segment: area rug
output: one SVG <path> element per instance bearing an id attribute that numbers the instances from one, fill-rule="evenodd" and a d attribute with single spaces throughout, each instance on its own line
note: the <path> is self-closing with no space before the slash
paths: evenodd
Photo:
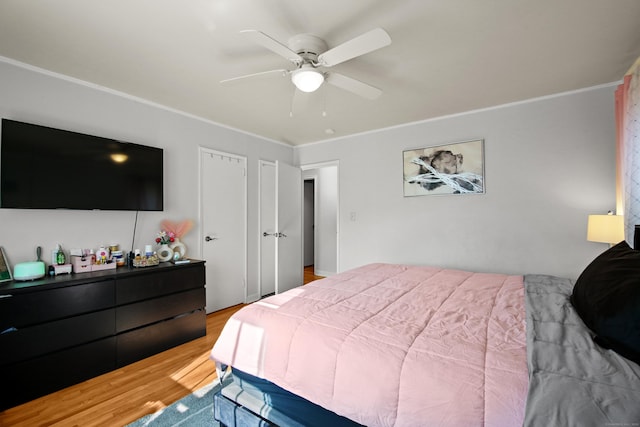
<path id="1" fill-rule="evenodd" d="M 184 426 L 195 427 L 205 426 L 210 427 L 219 427 L 219 423 L 213 419 L 213 395 L 221 389 L 217 380 L 211 384 L 202 388 L 183 398 L 169 406 L 152 414 L 147 415 L 131 423 L 126 427 L 141 427 L 145 426 L 162 427 Z"/>

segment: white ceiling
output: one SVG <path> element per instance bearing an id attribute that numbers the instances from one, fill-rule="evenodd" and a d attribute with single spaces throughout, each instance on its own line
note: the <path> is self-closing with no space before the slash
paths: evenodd
<path id="1" fill-rule="evenodd" d="M 640 0 L 107 0 L 0 0 L 0 56 L 38 67 L 118 91 L 270 139 L 297 145 L 618 81 L 640 55 Z M 309 33 L 321 37 L 332 47 L 377 27 L 383 27 L 392 38 L 392 45 L 336 66 L 332 70 L 363 81 L 385 91 L 379 99 L 370 101 L 326 84 L 319 91 L 305 96 L 307 103 L 295 104 L 292 118 L 290 114 L 294 88 L 287 77 L 246 80 L 236 84 L 222 85 L 218 81 L 236 76 L 293 66 L 287 60 L 241 36 L 239 30 L 257 29 L 284 43 L 294 34 Z"/>

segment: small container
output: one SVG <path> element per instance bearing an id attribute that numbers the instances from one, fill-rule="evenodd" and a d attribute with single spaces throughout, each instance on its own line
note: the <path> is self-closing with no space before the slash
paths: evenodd
<path id="1" fill-rule="evenodd" d="M 118 267 L 124 266 L 125 264 L 125 259 L 123 255 L 123 252 L 119 250 L 116 250 L 111 252 L 112 260 L 116 263 Z"/>
<path id="2" fill-rule="evenodd" d="M 99 261 L 106 259 L 108 259 L 110 255 L 109 253 L 109 249 L 102 246 L 101 246 L 96 253 L 96 259 Z"/>
<path id="3" fill-rule="evenodd" d="M 93 263 L 91 257 L 71 256 L 72 271 L 75 273 L 91 272 L 91 266 Z"/>

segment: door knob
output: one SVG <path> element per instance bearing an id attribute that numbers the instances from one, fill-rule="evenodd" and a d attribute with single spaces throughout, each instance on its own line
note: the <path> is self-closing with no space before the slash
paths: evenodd
<path id="1" fill-rule="evenodd" d="M 277 238 L 286 237 L 287 237 L 284 233 L 278 232 L 271 233 L 263 232 L 263 236 L 265 237 L 269 236 L 273 236 Z"/>
<path id="2" fill-rule="evenodd" d="M 205 237 L 205 241 L 207 242 L 212 241 L 217 239 L 216 237 L 206 236 Z"/>

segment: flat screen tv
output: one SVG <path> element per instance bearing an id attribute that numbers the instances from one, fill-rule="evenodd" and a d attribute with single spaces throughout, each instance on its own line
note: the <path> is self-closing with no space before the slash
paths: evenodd
<path id="1" fill-rule="evenodd" d="M 0 140 L 0 208 L 43 209 L 119 210 L 163 211 L 163 153 L 162 149 L 11 120 L 3 119 Z"/>

